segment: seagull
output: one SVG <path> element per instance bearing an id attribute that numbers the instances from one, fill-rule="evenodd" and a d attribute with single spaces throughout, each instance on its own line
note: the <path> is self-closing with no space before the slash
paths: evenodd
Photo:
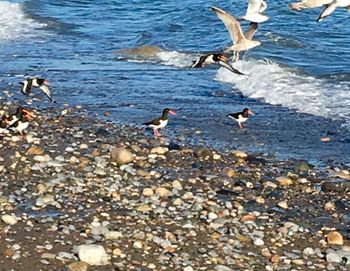
<path id="1" fill-rule="evenodd" d="M 266 2 L 262 0 L 248 0 L 248 7 L 246 13 L 246 15 L 242 17 L 242 19 L 248 21 L 257 23 L 261 23 L 266 21 L 270 18 L 262 13 L 266 10 L 267 6 Z"/>
<path id="2" fill-rule="evenodd" d="M 248 120 L 249 116 L 250 115 L 254 115 L 254 113 L 248 108 L 244 108 L 242 112 L 232 113 L 226 116 L 238 122 L 240 128 L 242 129 L 243 127 L 242 123 Z"/>
<path id="3" fill-rule="evenodd" d="M 334 12 L 336 8 L 341 7 L 347 9 L 348 12 L 350 12 L 350 0 L 302 0 L 304 1 L 289 4 L 289 8 L 292 9 L 297 10 L 315 8 L 320 7 L 324 7 L 323 11 L 322 11 L 317 20 L 317 22 L 319 22 L 323 20 Z"/>
<path id="4" fill-rule="evenodd" d="M 166 107 L 163 111 L 162 116 L 153 120 L 149 122 L 144 123 L 144 125 L 146 125 L 151 128 L 152 128 L 155 136 L 161 136 L 161 134 L 159 131 L 159 129 L 165 128 L 168 123 L 168 114 L 176 115 L 176 113 L 174 110 L 167 108 Z"/>
<path id="5" fill-rule="evenodd" d="M 347 9 L 348 12 L 350 12 L 350 0 L 334 0 L 329 4 L 325 5 L 325 7 L 319 16 L 317 20 L 317 22 L 323 21 L 323 20 L 334 12 L 336 8 L 340 7 L 343 8 Z"/>
<path id="6" fill-rule="evenodd" d="M 201 68 L 211 64 L 218 63 L 225 68 L 236 74 L 243 75 L 245 75 L 243 73 L 233 67 L 229 64 L 229 60 L 224 54 L 220 53 L 208 53 L 210 54 L 203 55 L 198 58 L 198 60 L 193 62 L 192 68 Z"/>
<path id="7" fill-rule="evenodd" d="M 290 9 L 296 10 L 307 9 L 315 8 L 325 6 L 323 5 L 327 5 L 333 2 L 335 0 L 304 0 L 300 2 L 291 3 L 288 5 Z"/>
<path id="8" fill-rule="evenodd" d="M 23 85 L 22 91 L 25 95 L 29 96 L 30 92 L 31 94 L 32 87 L 39 87 L 46 95 L 52 102 L 56 103 L 56 101 L 52 98 L 50 90 L 48 87 L 49 86 L 49 82 L 47 80 L 40 78 L 35 77 L 33 78 L 29 78 L 24 81 L 20 82 L 21 85 Z"/>
<path id="9" fill-rule="evenodd" d="M 242 51 L 248 50 L 262 44 L 258 41 L 252 40 L 246 38 L 242 31 L 241 26 L 239 21 L 231 15 L 224 11 L 216 7 L 211 7 L 212 11 L 215 12 L 218 17 L 222 20 L 229 32 L 232 40 L 234 44 L 228 48 L 226 48 L 225 52 L 232 51 L 234 51 L 234 61 L 237 61 L 239 58 L 239 52 Z"/>

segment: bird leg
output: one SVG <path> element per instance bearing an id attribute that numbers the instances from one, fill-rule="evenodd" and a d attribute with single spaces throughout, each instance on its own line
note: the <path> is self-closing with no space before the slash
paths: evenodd
<path id="1" fill-rule="evenodd" d="M 244 128 L 242 123 L 239 122 L 239 125 L 240 129 Z"/>
<path id="2" fill-rule="evenodd" d="M 239 51 L 235 51 L 234 54 L 234 58 L 233 62 L 235 62 L 239 60 L 239 55 L 240 55 Z"/>
<path id="3" fill-rule="evenodd" d="M 161 135 L 158 129 L 154 129 L 153 131 L 155 136 L 157 137 L 161 136 Z"/>

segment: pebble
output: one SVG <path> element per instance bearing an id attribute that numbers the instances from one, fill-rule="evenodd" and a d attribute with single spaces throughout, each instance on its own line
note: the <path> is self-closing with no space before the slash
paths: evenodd
<path id="1" fill-rule="evenodd" d="M 279 185 L 284 186 L 289 186 L 293 184 L 293 182 L 290 178 L 286 177 L 277 177 L 276 180 L 279 184 Z"/>
<path id="2" fill-rule="evenodd" d="M 11 225 L 15 225 L 17 222 L 17 218 L 14 214 L 10 215 L 8 214 L 3 215 L 1 217 L 2 221 L 6 223 L 7 224 Z"/>
<path id="3" fill-rule="evenodd" d="M 248 157 L 248 154 L 242 151 L 238 150 L 234 150 L 233 152 L 232 150 L 232 154 L 237 157 L 240 158 L 244 159 Z"/>
<path id="4" fill-rule="evenodd" d="M 153 195 L 154 193 L 154 192 L 152 188 L 147 188 L 143 189 L 143 190 L 142 194 L 147 197 L 149 197 Z"/>
<path id="5" fill-rule="evenodd" d="M 333 232 L 329 232 L 327 236 L 327 240 L 328 244 L 333 245 L 343 245 L 344 243 L 343 237 L 342 236 L 339 232 L 335 231 L 331 231 Z"/>
<path id="6" fill-rule="evenodd" d="M 264 241 L 263 240 L 259 238 L 255 238 L 253 241 L 254 245 L 259 246 L 263 246 L 264 245 Z"/>
<path id="7" fill-rule="evenodd" d="M 67 266 L 68 270 L 69 271 L 87 271 L 89 268 L 89 264 L 85 262 L 74 262 L 72 263 L 71 263 Z"/>
<path id="8" fill-rule="evenodd" d="M 124 148 L 113 148 L 110 153 L 111 161 L 115 162 L 119 165 L 126 164 L 133 162 L 134 158 L 133 154 L 129 151 Z"/>
<path id="9" fill-rule="evenodd" d="M 93 266 L 97 266 L 110 264 L 109 263 L 109 258 L 110 258 L 107 254 L 103 246 L 91 244 L 92 245 L 82 245 L 78 247 L 78 251 L 79 259 Z"/>
<path id="10" fill-rule="evenodd" d="M 158 187 L 157 189 L 156 187 L 155 193 L 159 195 L 160 197 L 165 198 L 169 196 L 170 191 L 167 189 L 163 187 Z"/>

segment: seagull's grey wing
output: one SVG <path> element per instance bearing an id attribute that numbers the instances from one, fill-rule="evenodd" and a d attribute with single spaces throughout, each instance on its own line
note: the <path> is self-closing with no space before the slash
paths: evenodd
<path id="1" fill-rule="evenodd" d="M 246 15 L 259 12 L 261 5 L 261 0 L 248 0 L 248 5 Z"/>
<path id="2" fill-rule="evenodd" d="M 323 20 L 334 12 L 336 8 L 336 6 L 333 2 L 332 4 L 326 5 L 325 7 L 319 16 L 317 20 L 317 22 L 319 22 Z"/>
<path id="3" fill-rule="evenodd" d="M 261 4 L 260 9 L 259 7 L 259 12 L 262 13 L 266 10 L 267 6 L 266 2 L 264 0 L 260 0 Z"/>
<path id="4" fill-rule="evenodd" d="M 252 22 L 250 22 L 249 28 L 244 34 L 247 40 L 252 40 L 254 35 L 256 32 L 258 28 L 258 23 Z"/>
<path id="5" fill-rule="evenodd" d="M 40 85 L 40 88 L 47 96 L 50 100 L 51 101 L 55 103 L 56 103 L 54 99 L 52 98 L 50 90 L 46 85 L 42 85 L 41 87 Z"/>
<path id="6" fill-rule="evenodd" d="M 331 4 L 334 1 L 332 0 L 303 0 L 303 1 L 289 4 L 289 8 L 297 10 L 314 8 L 321 7 L 325 5 Z"/>
<path id="7" fill-rule="evenodd" d="M 211 7 L 212 11 L 216 13 L 216 14 L 222 21 L 224 23 L 230 34 L 231 40 L 234 42 L 232 43 L 238 42 L 243 39 L 245 39 L 239 21 L 236 19 L 231 15 L 224 11 L 220 9 L 215 7 Z"/>

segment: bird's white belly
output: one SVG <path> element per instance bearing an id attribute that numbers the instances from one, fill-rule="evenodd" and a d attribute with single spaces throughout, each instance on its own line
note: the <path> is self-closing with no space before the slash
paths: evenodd
<path id="1" fill-rule="evenodd" d="M 246 118 L 240 115 L 238 119 L 234 119 L 238 122 L 241 123 L 247 121 L 248 118 Z"/>
<path id="2" fill-rule="evenodd" d="M 22 123 L 23 122 L 19 123 L 19 124 L 16 128 L 17 131 L 22 131 L 26 129 L 28 127 L 29 123 L 30 122 L 24 122 Z"/>
<path id="3" fill-rule="evenodd" d="M 155 129 L 160 129 L 166 127 L 166 126 L 168 122 L 168 120 L 160 120 L 160 124 L 158 125 L 151 125 L 150 127 L 154 128 Z"/>

